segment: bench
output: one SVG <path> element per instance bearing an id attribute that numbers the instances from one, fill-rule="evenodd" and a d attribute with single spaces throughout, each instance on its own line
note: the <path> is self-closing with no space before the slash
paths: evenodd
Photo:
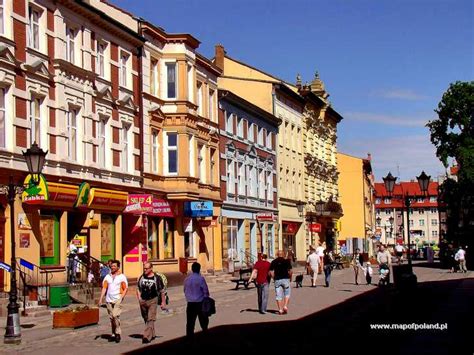
<path id="1" fill-rule="evenodd" d="M 249 281 L 252 271 L 251 267 L 247 269 L 240 269 L 239 272 L 239 278 L 233 279 L 231 279 L 231 281 L 236 283 L 236 285 L 235 289 L 238 289 L 240 285 L 242 285 L 246 288 L 244 289 L 248 289 L 249 285 Z M 255 280 L 254 280 L 251 282 L 255 284 Z"/>

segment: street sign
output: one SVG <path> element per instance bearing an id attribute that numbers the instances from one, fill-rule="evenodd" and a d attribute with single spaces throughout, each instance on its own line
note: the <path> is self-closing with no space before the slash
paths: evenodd
<path id="1" fill-rule="evenodd" d="M 0 262 L 0 269 L 6 270 L 7 272 L 11 272 L 11 268 L 10 265 L 7 264 L 3 262 Z"/>

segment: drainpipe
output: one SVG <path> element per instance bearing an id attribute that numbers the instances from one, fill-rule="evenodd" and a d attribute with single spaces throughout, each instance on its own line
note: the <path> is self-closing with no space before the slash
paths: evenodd
<path id="1" fill-rule="evenodd" d="M 139 111 L 140 131 L 139 135 L 140 147 L 140 174 L 141 178 L 140 183 L 140 187 L 143 188 L 144 184 L 144 176 L 143 178 L 144 170 L 144 150 L 143 152 L 144 146 L 144 123 L 143 100 L 143 68 L 142 63 L 143 59 L 143 45 L 138 48 L 138 72 L 139 90 L 138 88 L 139 94 Z M 141 37 L 142 34 L 142 24 L 141 19 L 137 18 L 138 28 L 138 32 Z"/>

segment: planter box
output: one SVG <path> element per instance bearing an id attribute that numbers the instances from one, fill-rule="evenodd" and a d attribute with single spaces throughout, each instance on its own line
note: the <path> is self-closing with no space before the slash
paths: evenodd
<path id="1" fill-rule="evenodd" d="M 99 308 L 92 308 L 87 310 L 73 311 L 67 311 L 65 312 L 57 311 L 53 313 L 53 328 L 77 328 L 89 325 L 97 324 L 99 321 Z"/>

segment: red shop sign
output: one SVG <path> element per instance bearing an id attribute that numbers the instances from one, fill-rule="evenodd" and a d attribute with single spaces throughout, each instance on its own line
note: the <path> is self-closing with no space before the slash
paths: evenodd
<path id="1" fill-rule="evenodd" d="M 310 225 L 309 223 L 309 228 L 311 232 L 321 232 L 321 224 L 317 223 L 311 223 Z"/>

